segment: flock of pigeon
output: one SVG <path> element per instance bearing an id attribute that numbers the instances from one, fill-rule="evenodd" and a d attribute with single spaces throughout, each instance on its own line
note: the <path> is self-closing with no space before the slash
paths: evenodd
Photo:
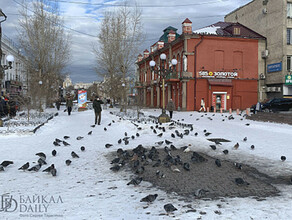
<path id="1" fill-rule="evenodd" d="M 180 168 L 189 171 L 190 169 L 190 163 L 198 163 L 203 162 L 206 160 L 203 156 L 196 152 L 193 152 L 190 161 L 182 161 L 179 155 L 174 156 L 173 152 L 178 149 L 174 146 L 172 141 L 166 139 L 162 141 L 155 142 L 155 146 L 150 149 L 145 148 L 140 144 L 132 150 L 124 150 L 120 147 L 117 151 L 117 157 L 112 160 L 110 170 L 116 172 L 118 171 L 127 164 L 129 164 L 137 176 L 127 183 L 127 185 L 132 185 L 137 186 L 142 182 L 143 178 L 141 177 L 147 166 L 158 167 L 162 165 L 169 167 L 172 172 L 181 172 Z M 190 135 L 193 130 L 193 126 L 179 122 L 172 122 L 164 126 L 153 120 L 149 119 L 142 119 L 138 120 L 133 120 L 132 122 L 139 130 L 143 129 L 138 124 L 146 124 L 149 122 L 154 124 L 149 128 L 152 130 L 153 134 L 162 138 L 167 129 L 172 130 L 171 137 L 174 141 L 177 138 L 184 138 L 184 136 Z M 124 137 L 119 139 L 116 143 L 120 144 L 124 141 L 124 145 L 128 145 L 130 139 L 135 139 L 135 134 L 129 137 L 126 131 Z M 146 202 L 149 204 L 155 201 L 158 196 L 157 194 L 150 194 L 140 200 L 142 202 Z M 234 179 L 234 183 L 239 186 L 248 185 L 250 184 L 242 178 L 238 177 Z M 208 191 L 203 189 L 199 189 L 193 194 L 198 198 L 205 196 Z M 164 206 L 165 211 L 168 213 L 178 210 L 170 203 Z M 216 150 L 218 146 L 223 144 L 218 140 L 214 139 L 212 144 L 210 146 L 212 150 Z M 162 148 L 165 143 L 164 150 L 166 154 L 165 158 L 160 158 L 159 155 L 158 148 Z M 191 152 L 190 145 L 179 148 L 184 152 Z M 164 178 L 165 174 L 157 170 L 156 175 L 159 178 Z M 221 159 L 215 159 L 215 163 L 217 167 L 221 167 Z M 242 164 L 234 162 L 234 166 L 239 169 L 242 169 Z M 205 129 L 202 134 L 206 137 L 212 134 Z M 236 151 L 240 146 L 238 142 L 232 147 Z M 234 120 L 234 118 L 231 114 L 230 116 L 224 116 L 229 120 Z M 178 124 L 180 126 L 184 129 L 182 132 L 176 129 Z M 221 151 L 226 155 L 230 152 L 226 149 Z M 114 145 L 112 144 L 106 144 L 106 149 Z M 286 156 L 280 156 L 282 161 L 286 160 Z M 251 144 L 250 149 L 254 151 L 255 146 Z M 198 132 L 193 132 L 193 136 L 198 136 Z M 241 140 L 246 143 L 247 137 L 245 137 Z M 210 120 L 213 120 L 212 117 L 206 117 Z M 245 126 L 249 126 L 250 124 L 246 122 Z M 138 137 L 140 133 L 136 133 L 136 137 Z M 224 121 L 225 117 L 221 120 Z M 204 115 L 200 116 L 204 118 Z M 199 121 L 199 118 L 195 119 Z M 292 182 L 292 176 L 291 178 L 291 184 Z M 243 120 L 244 117 L 240 119 Z"/>
<path id="2" fill-rule="evenodd" d="M 19 170 L 32 172 L 31 171 L 37 172 L 40 171 L 43 166 L 47 165 L 47 156 L 44 152 L 40 152 L 35 154 L 38 158 L 36 162 L 27 162 L 18 169 Z M 61 140 L 57 138 L 53 141 L 53 145 L 56 146 L 70 146 L 70 145 L 66 140 L 70 138 L 69 136 L 63 136 L 64 140 Z M 57 177 L 57 170 L 54 164 L 51 164 L 51 165 L 42 170 L 42 172 L 46 172 L 50 174 L 55 177 L 56 175 Z M 15 162 L 11 161 L 3 161 L 0 165 L 0 171 L 5 171 L 4 167 L 5 168 L 9 165 L 13 164 Z M 71 157 L 74 158 L 79 158 L 79 156 L 76 152 L 72 151 L 71 153 Z M 51 153 L 52 156 L 55 157 L 57 156 L 57 152 L 54 148 Z M 72 161 L 68 158 L 65 162 L 65 163 L 68 167 L 70 165 Z M 81 145 L 80 149 L 81 151 L 85 151 L 85 147 Z M 80 140 L 84 138 L 80 136 L 79 136 L 75 139 Z M 92 135 L 92 131 L 91 131 L 87 133 L 89 134 L 87 135 Z"/>

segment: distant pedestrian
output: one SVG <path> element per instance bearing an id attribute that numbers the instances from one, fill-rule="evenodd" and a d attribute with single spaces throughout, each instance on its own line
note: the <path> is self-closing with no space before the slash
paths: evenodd
<path id="1" fill-rule="evenodd" d="M 68 115 L 71 115 L 71 113 L 73 105 L 73 97 L 70 95 L 68 95 L 66 99 L 66 105 L 68 113 Z"/>
<path id="2" fill-rule="evenodd" d="M 204 99 L 203 97 L 201 100 L 201 109 L 200 107 L 199 112 L 202 110 L 204 110 L 204 113 L 206 111 Z"/>
<path id="3" fill-rule="evenodd" d="M 167 110 L 169 111 L 170 117 L 171 119 L 172 117 L 174 109 L 175 111 L 175 106 L 173 101 L 171 100 L 173 99 L 170 99 L 167 105 Z"/>
<path id="4" fill-rule="evenodd" d="M 60 110 L 61 100 L 59 99 L 57 99 L 55 104 L 56 104 L 57 111 L 58 110 Z"/>
<path id="5" fill-rule="evenodd" d="M 260 110 L 261 112 L 261 103 L 259 102 L 257 102 L 255 109 L 255 113 L 259 112 Z"/>
<path id="6" fill-rule="evenodd" d="M 100 97 L 96 96 L 93 102 L 93 107 L 95 114 L 95 124 L 99 123 L 97 124 L 100 125 L 101 119 L 101 113 L 102 109 L 101 104 L 103 104 L 103 101 L 98 98 Z"/>

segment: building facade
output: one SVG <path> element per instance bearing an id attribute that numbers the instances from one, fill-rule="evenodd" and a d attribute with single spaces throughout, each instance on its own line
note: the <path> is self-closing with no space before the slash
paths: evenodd
<path id="1" fill-rule="evenodd" d="M 215 24 L 196 31 L 192 31 L 192 22 L 187 18 L 182 24 L 182 34 L 178 35 L 175 28 L 171 27 L 166 28 L 163 35 L 158 42 L 152 45 L 149 51 L 145 50 L 143 54 L 138 56 L 137 65 L 137 71 L 139 82 L 136 86 L 145 106 L 154 107 L 162 107 L 162 87 L 161 85 L 162 77 L 150 69 L 149 61 L 154 60 L 159 65 L 162 63 L 159 57 L 161 53 L 165 53 L 167 57 L 166 68 L 169 68 L 169 63 L 171 59 L 175 58 L 178 62 L 175 68 L 176 71 L 166 76 L 165 97 L 165 106 L 170 98 L 172 98 L 178 110 L 199 110 L 201 99 L 204 98 L 206 105 L 209 109 L 213 108 L 225 110 L 232 109 L 244 109 L 257 102 L 259 94 L 258 89 L 260 82 L 258 79 L 260 74 L 264 71 L 264 63 L 259 55 L 261 50 L 265 49 L 265 38 L 246 27 L 238 23 L 219 22 Z M 163 36 L 167 36 L 166 40 Z"/>
<path id="2" fill-rule="evenodd" d="M 261 55 L 265 62 L 265 71 L 262 77 L 266 94 L 266 98 L 283 97 L 292 97 L 292 82 L 291 78 L 292 68 L 292 0 L 254 0 L 249 3 L 239 8 L 225 16 L 225 21 L 230 22 L 238 22 L 250 28 L 260 34 L 266 37 L 267 41 L 266 50 L 261 51 Z"/>
<path id="3" fill-rule="evenodd" d="M 6 58 L 9 54 L 14 56 L 14 61 L 12 64 L 12 68 L 4 71 L 4 75 L 1 82 L 1 91 L 4 95 L 8 95 L 11 97 L 24 94 L 27 92 L 27 71 L 26 71 L 24 63 L 25 59 L 18 47 L 13 41 L 6 36 L 2 34 L 1 42 L 2 56 L 1 65 L 8 65 Z"/>

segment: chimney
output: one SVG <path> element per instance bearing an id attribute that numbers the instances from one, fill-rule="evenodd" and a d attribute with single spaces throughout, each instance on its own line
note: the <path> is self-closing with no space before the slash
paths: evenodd
<path id="1" fill-rule="evenodd" d="M 143 58 L 143 57 L 140 53 L 137 58 L 137 61 L 140 62 Z"/>
<path id="2" fill-rule="evenodd" d="M 147 49 L 143 51 L 145 52 L 142 54 L 144 54 L 144 58 L 147 58 L 149 55 L 149 51 Z"/>
<path id="3" fill-rule="evenodd" d="M 182 23 L 182 33 L 185 34 L 192 34 L 192 23 L 187 17 Z"/>
<path id="4" fill-rule="evenodd" d="M 167 34 L 168 39 L 168 43 L 169 43 L 175 40 L 176 35 L 175 31 L 171 30 L 170 29 L 168 36 Z"/>

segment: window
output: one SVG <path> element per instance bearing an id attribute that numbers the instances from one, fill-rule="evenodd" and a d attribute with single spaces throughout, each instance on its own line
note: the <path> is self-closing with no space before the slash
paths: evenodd
<path id="1" fill-rule="evenodd" d="M 288 45 L 292 44 L 292 29 L 289 29 L 288 27 L 287 32 L 287 43 Z"/>
<path id="2" fill-rule="evenodd" d="M 233 32 L 234 35 L 240 35 L 240 28 L 236 27 L 234 27 Z"/>
<path id="3" fill-rule="evenodd" d="M 287 16 L 288 18 L 292 18 L 292 3 L 287 3 Z"/>
<path id="4" fill-rule="evenodd" d="M 291 71 L 291 62 L 292 58 L 291 60 L 292 56 L 292 55 L 288 56 L 287 57 L 287 70 L 290 71 Z"/>

